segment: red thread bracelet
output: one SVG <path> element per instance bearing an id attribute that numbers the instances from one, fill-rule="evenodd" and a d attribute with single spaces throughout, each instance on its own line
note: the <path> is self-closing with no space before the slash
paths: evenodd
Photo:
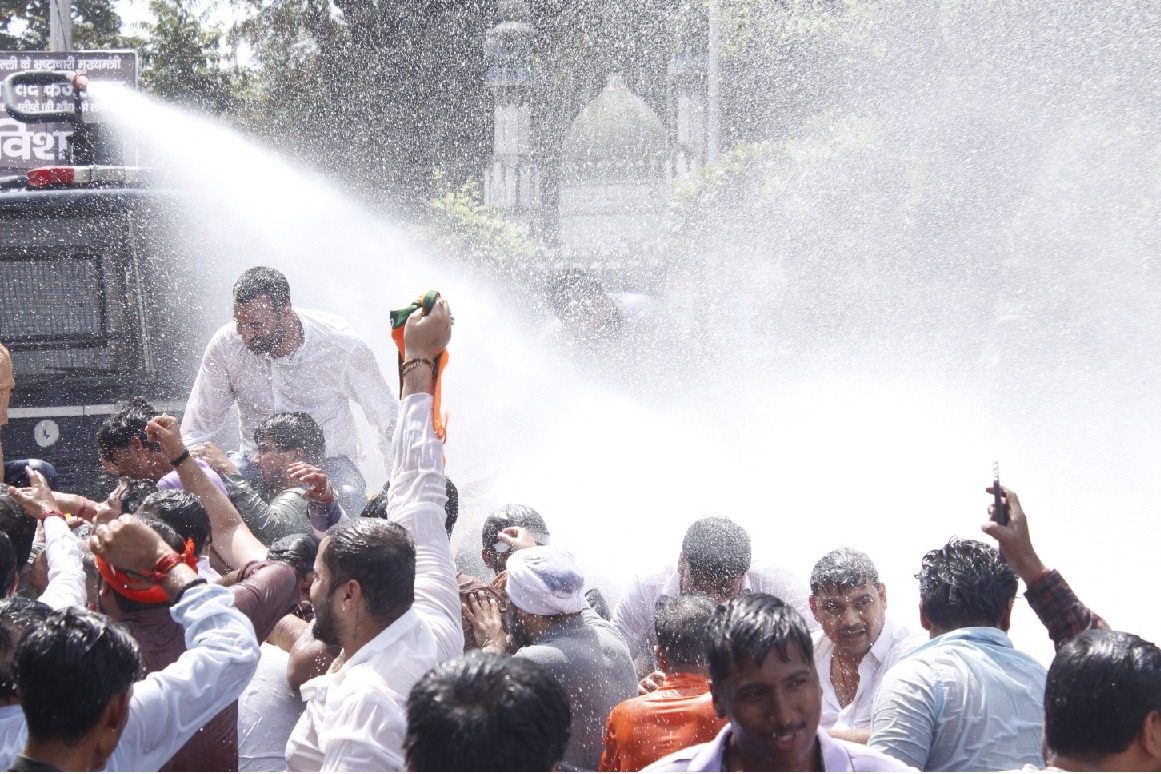
<path id="1" fill-rule="evenodd" d="M 175 552 L 171 553 L 158 560 L 150 572 L 145 575 L 157 583 L 162 583 L 171 570 L 178 565 L 186 562 L 183 556 Z"/>

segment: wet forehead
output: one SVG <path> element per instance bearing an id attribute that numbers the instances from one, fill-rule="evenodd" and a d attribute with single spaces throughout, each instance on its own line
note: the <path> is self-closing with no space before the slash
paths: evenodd
<path id="1" fill-rule="evenodd" d="M 847 587 L 842 589 L 830 588 L 821 588 L 815 597 L 818 601 L 845 604 L 850 604 L 870 597 L 875 598 L 878 593 L 878 587 L 870 582 L 866 582 L 859 586 Z"/>
<path id="2" fill-rule="evenodd" d="M 235 302 L 233 308 L 233 315 L 235 319 L 240 322 L 245 322 L 270 316 L 277 312 L 268 296 L 263 295 L 252 300 L 241 304 Z"/>

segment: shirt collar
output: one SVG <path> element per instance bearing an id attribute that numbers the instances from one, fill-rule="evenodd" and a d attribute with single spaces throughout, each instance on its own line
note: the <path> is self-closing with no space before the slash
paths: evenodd
<path id="1" fill-rule="evenodd" d="M 691 689 L 706 692 L 710 690 L 709 682 L 707 676 L 691 673 L 682 672 L 680 673 L 672 673 L 666 675 L 659 690 L 686 690 Z"/>
<path id="2" fill-rule="evenodd" d="M 386 649 L 419 623 L 419 619 L 413 609 L 411 608 L 347 659 L 339 671 L 343 672 L 352 667 L 369 660 Z"/>
<path id="3" fill-rule="evenodd" d="M 884 663 L 887 659 L 894 644 L 894 632 L 896 628 L 896 624 L 889 615 L 885 615 L 883 627 L 878 637 L 870 649 L 869 654 L 880 664 Z"/>
<path id="4" fill-rule="evenodd" d="M 712 742 L 701 746 L 690 760 L 687 771 L 702 771 L 706 772 L 723 771 L 724 753 L 730 737 L 731 729 L 731 724 L 727 723 L 718 734 Z"/>
<path id="5" fill-rule="evenodd" d="M 996 627 L 962 627 L 932 639 L 930 643 L 939 643 L 959 641 L 966 641 L 992 644 L 1000 647 L 1013 648 L 1013 644 L 1006 633 Z"/>
<path id="6" fill-rule="evenodd" d="M 929 650 L 945 644 L 987 645 L 1007 649 L 1014 649 L 1012 642 L 1006 633 L 996 627 L 963 627 L 931 639 L 912 651 L 908 656 L 925 653 Z"/>
<path id="7" fill-rule="evenodd" d="M 661 597 L 676 597 L 681 595 L 680 580 L 680 574 L 674 564 L 671 571 L 663 585 L 661 591 Z M 742 594 L 747 594 L 752 592 L 752 582 L 750 573 L 748 570 L 744 576 L 743 583 Z"/>
<path id="8" fill-rule="evenodd" d="M 732 724 L 727 723 L 711 743 L 701 746 L 690 760 L 688 771 L 724 771 L 724 753 L 730 737 Z M 821 727 L 815 732 L 820 746 L 825 771 L 851 771 L 850 757 L 844 748 L 829 737 Z"/>

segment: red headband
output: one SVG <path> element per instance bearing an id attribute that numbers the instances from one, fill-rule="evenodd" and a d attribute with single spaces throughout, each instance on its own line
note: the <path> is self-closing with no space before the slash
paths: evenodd
<path id="1" fill-rule="evenodd" d="M 160 578 L 151 578 L 149 574 L 130 573 L 120 570 L 109 564 L 102 557 L 96 556 L 96 565 L 101 576 L 121 595 L 131 600 L 142 603 L 161 603 L 168 602 L 169 598 L 160 581 L 165 577 L 162 573 Z M 182 562 L 191 569 L 196 569 L 198 559 L 192 538 L 186 538 L 184 551 L 181 555 Z"/>

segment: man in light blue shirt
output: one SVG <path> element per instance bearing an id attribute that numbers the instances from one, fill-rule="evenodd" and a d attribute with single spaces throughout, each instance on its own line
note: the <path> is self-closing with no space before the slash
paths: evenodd
<path id="1" fill-rule="evenodd" d="M 1007 633 L 1018 583 L 1016 574 L 996 550 L 977 541 L 952 539 L 948 544 L 925 555 L 918 576 L 920 588 L 920 622 L 933 638 L 899 662 L 885 676 L 874 705 L 869 746 L 924 771 L 992 771 L 1018 769 L 1027 764 L 1044 767 L 1041 746 L 1046 669 L 1031 657 L 1014 649 Z"/>

